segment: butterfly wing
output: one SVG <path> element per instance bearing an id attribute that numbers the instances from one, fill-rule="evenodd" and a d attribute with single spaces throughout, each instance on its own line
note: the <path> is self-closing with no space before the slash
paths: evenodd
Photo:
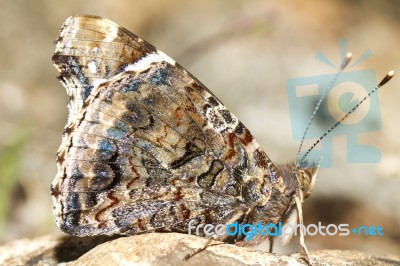
<path id="1" fill-rule="evenodd" d="M 80 112 L 83 103 L 89 96 L 95 84 L 110 78 L 123 71 L 126 66 L 143 58 L 157 50 L 152 45 L 142 40 L 135 35 L 111 21 L 97 16 L 86 15 L 84 16 L 74 16 L 70 17 L 64 22 L 57 40 L 56 49 L 52 59 L 56 68 L 60 71 L 59 79 L 66 88 L 70 98 L 69 107 L 69 121 L 74 120 L 75 116 Z"/>
<path id="2" fill-rule="evenodd" d="M 160 228 L 175 230 L 190 219 L 200 219 L 202 223 L 225 223 L 239 212 L 244 212 L 251 207 L 243 192 L 244 186 L 250 177 L 257 177 L 265 183 L 263 187 L 270 187 L 269 181 L 278 178 L 275 167 L 243 124 L 207 89 L 183 68 L 149 44 L 111 21 L 92 16 L 76 16 L 68 19 L 62 29 L 53 60 L 60 73 L 60 78 L 71 98 L 69 105 L 70 116 L 57 157 L 58 173 L 52 184 L 55 220 L 60 229 L 75 235 L 118 234 L 135 234 Z"/>

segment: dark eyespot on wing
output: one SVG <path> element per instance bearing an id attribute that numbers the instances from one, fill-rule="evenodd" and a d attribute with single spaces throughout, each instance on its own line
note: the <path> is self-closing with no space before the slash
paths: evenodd
<path id="1" fill-rule="evenodd" d="M 229 111 L 225 109 L 226 110 L 220 110 L 220 114 L 221 114 L 226 123 L 230 124 L 230 123 L 234 122 L 234 119 L 232 117 L 231 111 L 230 113 Z"/>
<path id="2" fill-rule="evenodd" d="M 217 101 L 219 100 L 215 100 L 217 99 L 215 98 L 211 96 L 211 97 L 208 98 L 208 102 L 213 106 L 219 106 L 220 104 L 221 103 Z"/>
<path id="3" fill-rule="evenodd" d="M 219 173 L 223 170 L 224 166 L 224 165 L 221 161 L 217 160 L 214 160 L 211 164 L 210 168 L 205 172 L 199 175 L 199 177 L 197 179 L 197 183 L 198 183 L 200 187 L 206 188 L 210 188 L 214 185 L 216 177 L 217 177 Z"/>

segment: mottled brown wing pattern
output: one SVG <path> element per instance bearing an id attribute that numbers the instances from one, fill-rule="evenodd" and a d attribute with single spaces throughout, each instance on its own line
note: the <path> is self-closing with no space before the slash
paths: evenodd
<path id="1" fill-rule="evenodd" d="M 80 111 L 83 103 L 89 96 L 94 86 L 99 82 L 103 80 L 108 79 L 123 71 L 125 67 L 133 62 L 137 61 L 156 50 L 152 45 L 111 21 L 96 16 L 87 15 L 83 16 L 74 16 L 67 19 L 60 30 L 60 35 L 57 41 L 56 50 L 53 59 L 54 64 L 60 73 L 59 79 L 66 89 L 71 100 L 69 104 L 69 123 Z"/>
<path id="2" fill-rule="evenodd" d="M 239 219 L 276 222 L 290 210 L 294 203 L 290 199 L 296 185 L 292 180 L 283 180 L 279 171 L 272 163 L 245 126 L 207 89 L 184 69 L 164 54 L 126 30 L 108 20 L 92 16 L 76 16 L 68 19 L 62 28 L 53 60 L 60 73 L 60 78 L 70 97 L 69 109 L 70 115 L 58 153 L 58 173 L 52 184 L 55 220 L 60 229 L 75 235 L 120 234 L 135 234 L 161 229 L 187 232 L 186 223 L 191 219 L 196 219 L 200 223 L 224 224 Z M 280 202 L 280 196 L 289 198 L 289 202 Z"/>

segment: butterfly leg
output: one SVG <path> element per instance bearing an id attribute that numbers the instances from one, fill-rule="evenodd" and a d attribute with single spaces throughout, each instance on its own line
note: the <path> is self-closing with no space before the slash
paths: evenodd
<path id="1" fill-rule="evenodd" d="M 208 247 L 218 245 L 225 244 L 232 241 L 235 241 L 235 238 L 226 234 L 220 235 L 216 235 L 216 234 L 212 236 L 211 236 L 202 248 L 200 248 L 193 252 L 187 255 L 186 255 L 184 259 L 187 260 L 204 250 Z M 225 227 L 230 224 L 234 223 L 238 221 L 244 221 L 247 216 L 249 212 L 249 210 L 245 211 L 240 211 L 237 213 L 232 217 L 225 223 Z M 218 243 L 216 243 L 212 244 L 213 241 L 218 241 Z"/>
<path id="2" fill-rule="evenodd" d="M 208 247 L 213 246 L 225 244 L 224 242 L 222 243 L 220 242 L 212 244 L 212 241 L 219 241 L 216 237 L 215 239 L 213 235 L 212 237 L 210 237 L 203 247 L 198 249 L 193 252 L 186 255 L 184 259 L 185 260 L 187 261 L 188 260 L 195 255 L 207 249 Z"/>
<path id="3" fill-rule="evenodd" d="M 274 237 L 272 236 L 268 236 L 270 244 L 269 247 L 269 253 L 272 253 L 273 249 Z"/>
<path id="4" fill-rule="evenodd" d="M 296 208 L 298 213 L 298 220 L 300 225 L 303 225 L 303 219 L 301 194 L 300 190 L 295 197 Z M 300 235 L 300 244 L 302 247 L 305 254 L 305 259 L 308 264 L 311 265 L 309 253 L 305 243 L 304 236 L 304 226 L 301 226 L 299 231 Z"/>

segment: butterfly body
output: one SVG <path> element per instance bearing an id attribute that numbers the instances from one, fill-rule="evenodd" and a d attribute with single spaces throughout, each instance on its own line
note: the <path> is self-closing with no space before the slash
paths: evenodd
<path id="1" fill-rule="evenodd" d="M 61 31 L 53 61 L 60 74 L 59 79 L 65 87 L 70 98 L 68 123 L 65 128 L 62 143 L 57 154 L 58 172 L 52 184 L 55 222 L 63 231 L 78 236 L 123 234 L 132 235 L 155 231 L 170 231 L 188 233 L 188 223 L 193 220 L 195 225 L 204 224 L 254 223 L 273 224 L 286 221 L 293 212 L 301 216 L 301 202 L 309 194 L 316 169 L 299 169 L 294 163 L 275 166 L 246 127 L 201 83 L 177 63 L 154 47 L 123 28 L 108 20 L 93 16 L 73 16 L 65 22 Z M 257 236 L 251 243 L 239 236 L 220 240 L 241 245 L 254 245 L 266 239 Z"/>

